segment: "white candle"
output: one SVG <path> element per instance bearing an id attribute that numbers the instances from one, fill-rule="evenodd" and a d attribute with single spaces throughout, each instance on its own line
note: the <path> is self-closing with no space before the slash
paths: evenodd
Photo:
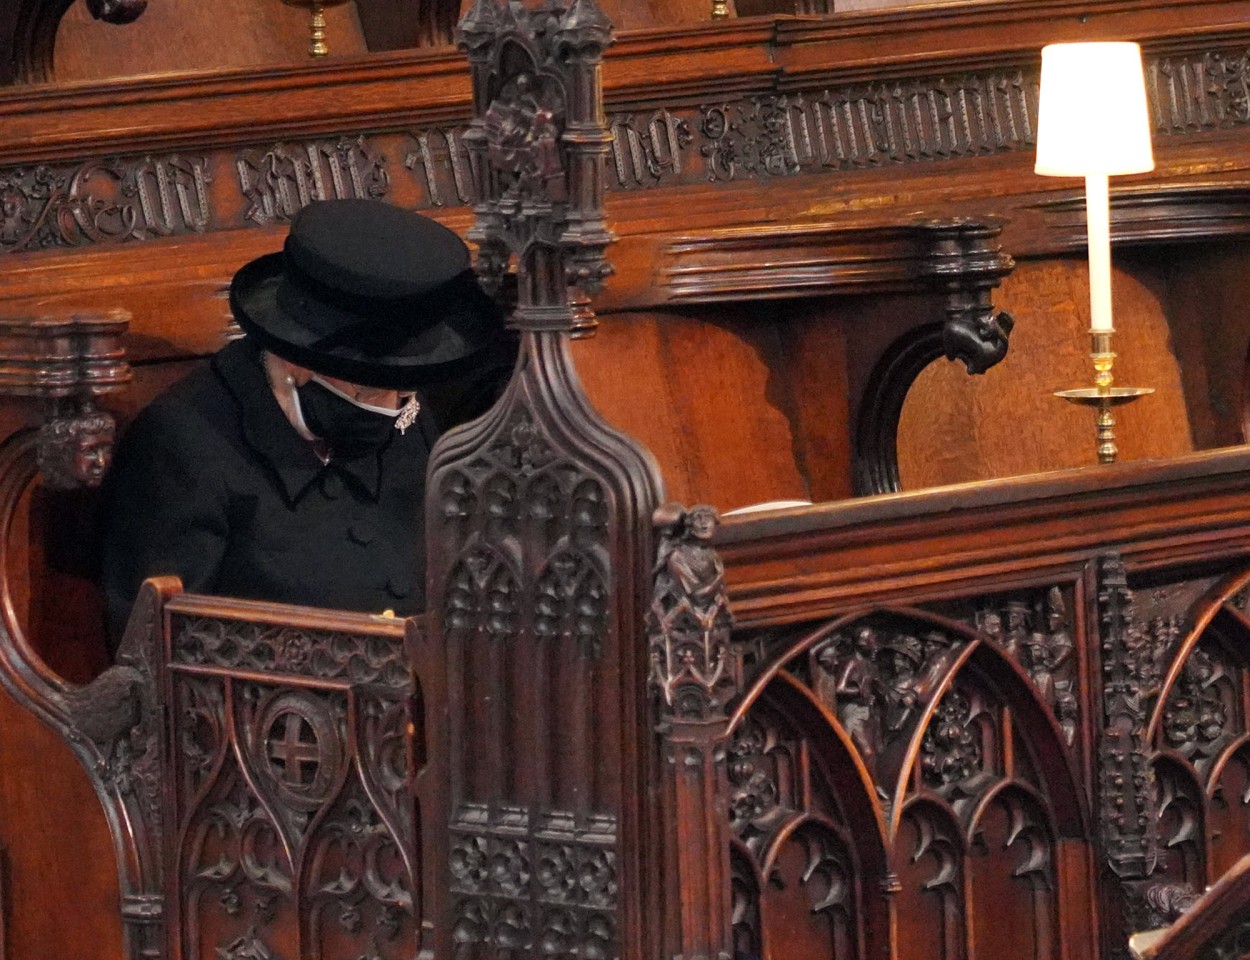
<path id="1" fill-rule="evenodd" d="M 1109 187 L 1107 175 L 1094 174 L 1085 177 L 1087 214 L 1091 330 L 1095 332 L 1109 332 L 1113 331 L 1112 312 L 1109 207 Z"/>

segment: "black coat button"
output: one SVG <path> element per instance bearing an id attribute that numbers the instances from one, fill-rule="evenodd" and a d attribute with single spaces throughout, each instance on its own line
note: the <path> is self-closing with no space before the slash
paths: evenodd
<path id="1" fill-rule="evenodd" d="M 369 546 L 376 538 L 376 533 L 373 527 L 366 523 L 355 523 L 348 527 L 347 535 L 350 541 L 361 546 Z"/>
<path id="2" fill-rule="evenodd" d="M 387 593 L 391 596 L 397 599 L 406 599 L 411 593 L 411 585 L 397 577 L 393 577 L 388 580 L 385 588 Z"/>

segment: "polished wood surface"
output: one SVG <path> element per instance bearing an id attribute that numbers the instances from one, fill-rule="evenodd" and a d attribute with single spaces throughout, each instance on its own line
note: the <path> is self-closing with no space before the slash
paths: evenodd
<path id="1" fill-rule="evenodd" d="M 1240 796 L 1242 761 L 1221 737 L 1244 729 L 1244 711 L 1229 710 L 1218 740 L 1219 770 L 1184 739 L 1179 689 L 1202 688 L 1199 649 L 1228 677 L 1243 676 L 1237 580 L 1247 553 L 1247 465 L 1241 452 L 1207 452 L 1246 439 L 1247 121 L 1237 105 L 1250 31 L 1246 0 L 1006 0 L 993 4 L 708 22 L 711 3 L 601 4 L 623 31 L 602 69 L 610 131 L 606 203 L 616 275 L 595 299 L 599 331 L 568 346 L 589 406 L 652 453 L 670 499 L 728 509 L 770 499 L 809 499 L 823 506 L 725 523 L 714 542 L 726 566 L 724 587 L 683 595 L 682 566 L 714 572 L 691 512 L 668 512 L 659 526 L 623 493 L 611 569 L 630 571 L 613 616 L 630 617 L 636 649 L 617 637 L 591 687 L 552 664 L 549 728 L 594 721 L 583 703 L 605 694 L 625 728 L 559 740 L 544 760 L 560 783 L 528 769 L 524 750 L 489 753 L 511 721 L 495 691 L 499 677 L 526 730 L 539 694 L 521 683 L 542 657 L 502 659 L 481 635 L 461 639 L 466 691 L 450 713 L 438 640 L 411 655 L 430 699 L 430 743 L 453 732 L 474 745 L 455 797 L 436 782 L 439 757 L 415 744 L 410 768 L 423 809 L 557 797 L 557 813 L 592 795 L 618 815 L 614 837 L 562 828 L 551 835 L 624 856 L 613 901 L 578 914 L 622 918 L 613 941 L 630 960 L 723 949 L 747 956 L 962 958 L 990 952 L 1085 960 L 1119 951 L 1135 910 L 1123 879 L 1209 881 L 1232 862 L 1235 846 L 1209 837 L 1244 832 L 1243 809 L 1197 797 L 1196 788 Z M 290 214 L 316 196 L 379 196 L 467 231 L 473 220 L 462 136 L 473 107 L 462 56 L 444 47 L 278 64 L 299 43 L 273 17 L 236 42 L 215 30 L 199 51 L 222 71 L 0 91 L 0 256 L 6 268 L 0 313 L 16 317 L 124 307 L 133 318 L 124 342 L 134 384 L 105 402 L 123 424 L 158 391 L 236 334 L 224 294 L 240 264 L 280 246 Z M 116 957 L 145 946 L 155 902 L 150 837 L 117 827 L 118 810 L 143 822 L 139 798 L 101 779 L 117 744 L 84 740 L 71 693 L 103 667 L 78 548 L 87 502 L 38 485 L 29 446 L 3 463 L 9 638 L 0 809 L 6 949 L 12 957 Z M 1158 391 L 1121 415 L 1122 465 L 1094 470 L 1088 412 L 1068 409 L 1049 392 L 1087 379 L 1080 184 L 1033 177 L 1030 125 L 1038 46 L 1059 39 L 1143 40 L 1156 104 L 1158 170 L 1113 185 L 1119 377 Z M 1162 651 L 1142 757 L 1171 794 L 1153 821 L 1165 846 L 1180 810 L 1201 810 L 1204 842 L 1178 843 L 1153 871 L 1108 862 L 1096 767 L 1107 726 L 1099 593 L 1118 591 L 1100 563 L 1118 552 L 1140 612 L 1121 638 L 1173 617 L 1184 636 Z M 1005 358 L 976 377 L 938 355 L 951 308 L 922 219 L 1002 220 L 982 264 L 955 272 L 1015 321 Z M 676 602 L 722 628 L 723 601 L 737 618 L 738 676 L 712 682 L 698 717 L 657 705 L 694 678 L 650 676 L 640 652 L 686 655 L 659 626 Z M 943 719 L 964 730 L 963 700 L 974 708 L 988 779 L 931 776 Z M 853 652 L 858 628 L 907 659 L 907 637 L 944 636 L 923 691 L 901 681 L 888 657 Z M 885 463 L 892 442 L 904 494 L 866 498 L 853 462 L 865 451 Z M 1006 656 L 981 626 L 1014 612 L 1052 646 Z M 864 727 L 831 666 L 868 678 L 891 730 Z M 84 38 L 57 66 L 85 81 L 114 73 L 110 58 Z M 40 903 L 72 866 L 80 896 L 74 920 L 51 923 Z M 1044 677 L 1047 657 L 1066 664 L 1050 589 L 1058 588 L 1078 677 Z M 0 400 L 4 435 L 43 420 L 29 399 Z M 246 935 L 219 889 L 207 938 Z M 928 364 L 917 380 L 879 389 L 899 354 Z M 238 626 L 254 614 L 186 598 L 175 603 Z M 457 838 L 500 847 L 507 830 L 464 820 Z M 780 769 L 772 801 L 732 778 Z M 535 348 L 533 392 L 566 362 Z M 872 406 L 905 395 L 896 438 Z M 117 60 L 164 70 L 171 44 Z M 440 882 L 442 835 L 429 838 L 428 889 Z M 1018 875 L 1020 843 L 1035 844 L 1041 866 Z M 1070 704 L 1055 691 L 1077 695 L 1080 720 L 1069 744 Z M 951 882 L 927 887 L 952 849 Z M 559 373 L 558 416 L 575 393 Z M 52 816 L 74 824 L 44 844 Z M 287 948 L 303 936 L 283 917 Z"/>

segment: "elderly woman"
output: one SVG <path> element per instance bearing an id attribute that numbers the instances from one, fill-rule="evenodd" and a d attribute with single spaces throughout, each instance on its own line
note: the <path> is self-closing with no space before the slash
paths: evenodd
<path id="1" fill-rule="evenodd" d="M 484 412 L 505 385 L 517 349 L 494 302 L 477 286 L 465 244 L 453 232 L 417 214 L 372 201 L 330 201 L 311 205 L 296 215 L 282 253 L 265 256 L 241 268 L 230 287 L 232 311 L 246 336 L 222 349 L 208 364 L 157 398 L 138 416 L 120 443 L 102 495 L 102 578 L 112 638 L 118 639 L 141 581 L 153 575 L 176 574 L 190 591 L 362 611 L 408 614 L 423 608 L 424 540 L 422 520 L 426 464 L 438 433 Z"/>

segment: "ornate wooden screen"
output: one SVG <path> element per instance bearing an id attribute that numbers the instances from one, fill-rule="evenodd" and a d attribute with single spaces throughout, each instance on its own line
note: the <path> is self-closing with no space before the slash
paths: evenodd
<path id="1" fill-rule="evenodd" d="M 747 623 L 707 633 L 724 666 L 723 709 L 709 712 L 707 742 L 724 745 L 723 770 L 713 772 L 732 875 L 731 952 L 739 957 L 957 959 L 1004 955 L 1039 959 L 1125 956 L 1130 933 L 1166 924 L 1250 850 L 1250 533 L 1245 526 L 1245 456 L 1238 455 L 1220 480 L 1174 469 L 1171 487 L 1143 485 L 1156 477 L 1146 470 L 1104 478 L 1118 486 L 1102 491 L 1047 493 L 1046 484 L 1019 482 L 1020 500 L 1007 488 L 987 505 L 974 493 L 914 498 L 942 509 L 911 514 L 905 501 L 871 510 L 886 515 L 879 526 L 830 513 L 828 530 L 816 514 L 799 522 L 739 526 L 730 540 L 730 576 Z M 682 844 L 703 844 L 706 830 L 681 823 Z M 879 544 L 892 543 L 891 562 L 881 566 Z"/>

